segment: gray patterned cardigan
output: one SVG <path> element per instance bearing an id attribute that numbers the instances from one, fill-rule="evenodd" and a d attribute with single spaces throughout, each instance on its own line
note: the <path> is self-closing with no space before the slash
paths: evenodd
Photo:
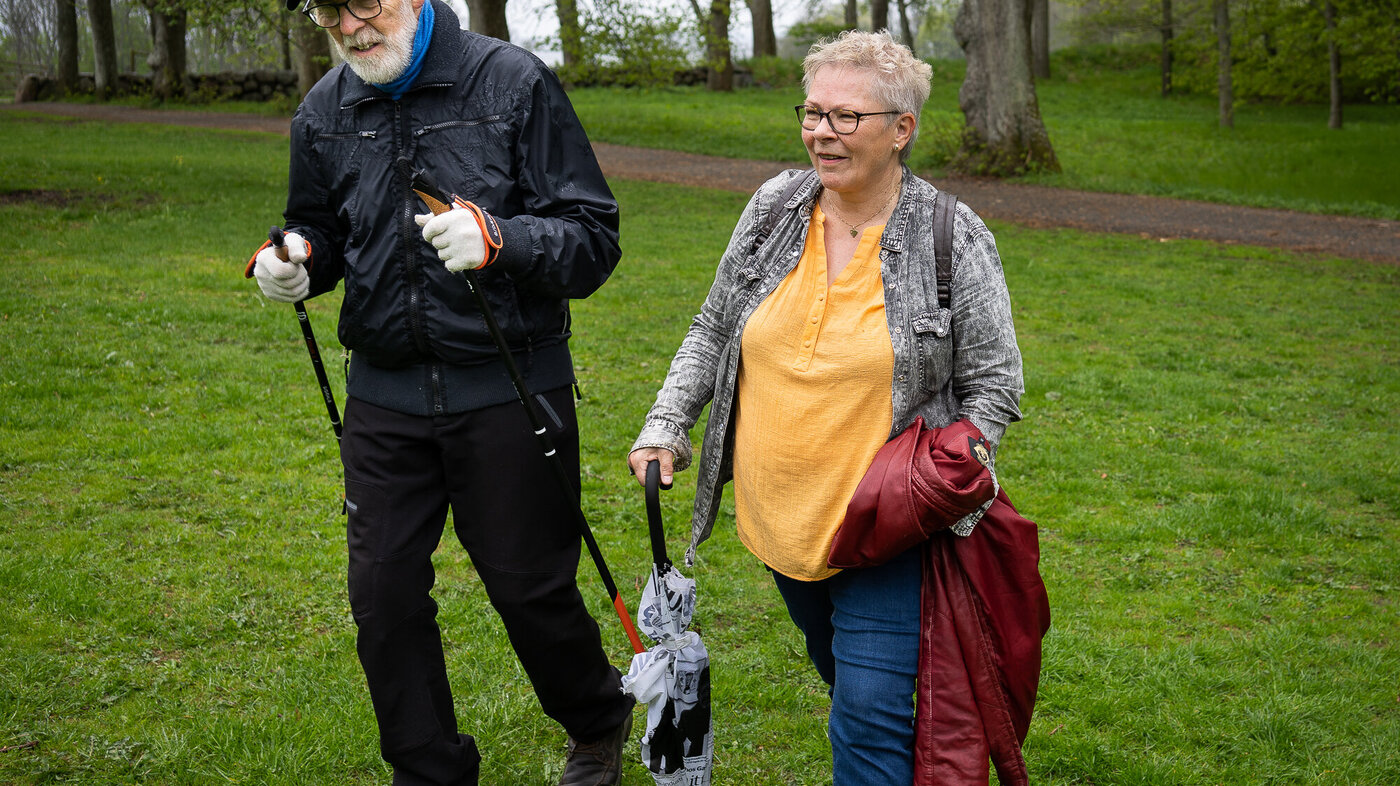
<path id="1" fill-rule="evenodd" d="M 1023 389 L 1021 358 L 1015 337 L 1009 295 L 992 234 L 973 211 L 960 203 L 955 216 L 951 310 L 938 307 L 932 225 L 937 189 L 905 168 L 898 202 L 881 238 L 880 258 L 887 318 L 894 355 L 891 438 L 921 414 L 929 427 L 941 427 L 965 417 L 978 427 L 995 449 L 1008 423 L 1020 419 L 1018 402 Z M 725 485 L 732 479 L 732 420 L 742 335 L 749 316 L 797 265 L 803 249 L 812 209 L 822 189 L 818 177 L 799 170 L 787 170 L 762 185 L 744 209 L 720 263 L 712 287 L 673 360 L 661 390 L 632 449 L 653 447 L 671 450 L 681 471 L 693 461 L 689 433 L 707 404 L 712 404 L 702 444 L 687 565 L 694 565 L 698 545 L 710 536 Z M 775 204 L 793 177 L 808 178 L 785 204 Z M 770 210 L 780 212 L 770 235 L 755 249 Z"/>

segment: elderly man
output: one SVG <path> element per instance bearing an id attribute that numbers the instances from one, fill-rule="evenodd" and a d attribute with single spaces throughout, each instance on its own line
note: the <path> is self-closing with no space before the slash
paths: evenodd
<path id="1" fill-rule="evenodd" d="M 560 784 L 614 784 L 619 778 L 620 752 L 630 730 L 632 701 L 624 695 L 575 583 L 581 544 L 571 496 L 557 488 L 461 272 L 474 269 L 567 463 L 577 473 L 578 443 L 569 348 L 569 299 L 587 297 L 605 281 L 619 260 L 617 207 L 571 106 L 554 75 L 533 56 L 509 44 L 463 31 L 450 8 L 437 0 L 309 0 L 302 11 L 323 29 L 345 62 L 317 83 L 293 117 L 285 248 L 265 247 L 255 254 L 254 273 L 265 296 L 290 303 L 346 285 L 338 333 L 351 355 L 342 448 L 348 521 L 350 607 L 358 627 L 357 648 L 378 722 L 383 757 L 394 766 L 394 784 L 477 784 L 481 758 L 472 737 L 458 731 L 436 617 L 431 559 L 450 508 L 457 531 L 544 709 L 570 735 L 569 756 Z M 435 217 L 428 215 L 409 185 L 418 170 L 471 204 Z"/>

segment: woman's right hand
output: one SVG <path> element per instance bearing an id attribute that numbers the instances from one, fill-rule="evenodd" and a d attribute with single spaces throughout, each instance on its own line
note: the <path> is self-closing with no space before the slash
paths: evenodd
<path id="1" fill-rule="evenodd" d="M 634 476 L 641 485 L 645 486 L 647 467 L 650 461 L 657 460 L 660 464 L 660 479 L 662 487 L 669 487 L 673 480 L 674 455 L 669 449 L 648 447 L 632 451 L 629 455 L 628 462 Z"/>

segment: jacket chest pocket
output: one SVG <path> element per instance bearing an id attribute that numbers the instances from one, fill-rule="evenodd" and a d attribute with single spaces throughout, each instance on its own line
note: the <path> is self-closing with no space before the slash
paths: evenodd
<path id="1" fill-rule="evenodd" d="M 380 134 L 373 130 L 347 130 L 343 131 L 324 131 L 316 135 L 312 141 L 312 148 L 331 179 L 327 183 L 331 196 L 330 202 L 342 224 L 347 227 L 352 238 L 362 239 L 364 232 L 364 211 L 371 204 L 363 201 L 362 193 L 375 193 L 376 184 L 365 184 L 366 175 L 363 164 L 377 155 Z"/>
<path id="2" fill-rule="evenodd" d="M 915 315 L 912 320 L 918 373 L 921 386 L 928 391 L 936 391 L 947 385 L 952 373 L 953 341 L 950 310 L 941 308 L 931 312 Z"/>
<path id="3" fill-rule="evenodd" d="M 511 164 L 509 130 L 510 125 L 506 116 L 501 114 L 489 114 L 478 117 L 454 119 L 427 123 L 412 131 L 416 163 L 435 175 L 445 190 L 494 210 L 500 211 L 500 195 L 493 196 L 493 192 L 512 187 L 514 180 Z"/>

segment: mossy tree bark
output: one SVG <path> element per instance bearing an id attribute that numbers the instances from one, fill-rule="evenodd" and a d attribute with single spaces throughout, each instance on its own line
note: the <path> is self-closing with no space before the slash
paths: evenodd
<path id="1" fill-rule="evenodd" d="M 1031 32 L 1032 0 L 965 0 L 954 23 L 954 32 L 967 57 L 966 76 L 959 93 L 959 103 L 966 120 L 962 144 L 951 165 L 955 170 L 972 174 L 1006 177 L 1033 171 L 1057 171 L 1061 170 L 1038 108 L 1031 68 Z"/>

